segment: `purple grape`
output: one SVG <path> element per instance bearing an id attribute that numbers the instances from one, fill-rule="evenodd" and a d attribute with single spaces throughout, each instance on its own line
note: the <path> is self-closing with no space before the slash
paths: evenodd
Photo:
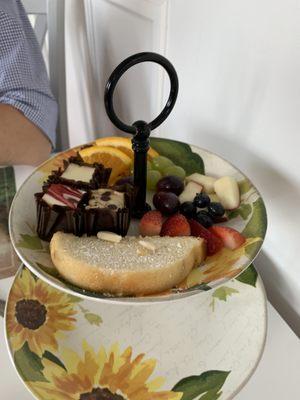
<path id="1" fill-rule="evenodd" d="M 158 181 L 157 186 L 157 191 L 170 192 L 174 193 L 179 196 L 182 192 L 184 188 L 184 184 L 182 180 L 176 176 L 169 175 L 164 177 Z"/>
<path id="2" fill-rule="evenodd" d="M 177 195 L 171 192 L 165 192 L 161 191 L 154 194 L 153 199 L 153 203 L 156 209 L 160 211 L 165 215 L 169 215 L 173 214 L 178 211 L 180 204 L 179 200 L 177 196 Z"/>

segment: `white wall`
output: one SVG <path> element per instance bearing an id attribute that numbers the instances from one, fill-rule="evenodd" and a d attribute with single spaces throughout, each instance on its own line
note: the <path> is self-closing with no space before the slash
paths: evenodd
<path id="1" fill-rule="evenodd" d="M 269 220 L 269 227 L 264 249 L 255 264 L 263 277 L 271 300 L 300 334 L 300 271 L 298 258 L 300 237 L 300 70 L 300 2 L 292 0 L 259 0 L 245 1 L 237 0 L 217 1 L 213 0 L 189 1 L 189 7 L 182 7 L 183 0 L 171 0 L 168 55 L 176 66 L 181 84 L 178 104 L 171 118 L 165 125 L 165 136 L 175 136 L 179 139 L 194 143 L 214 151 L 229 159 L 250 177 L 261 191 L 266 202 Z M 188 22 L 183 26 L 182 21 Z"/>
<path id="2" fill-rule="evenodd" d="M 76 97 L 78 82 L 75 78 L 80 72 L 80 64 L 73 65 L 69 81 L 69 103 L 72 144 L 82 142 L 96 134 L 109 134 L 114 131 L 103 111 L 102 95 L 104 83 L 113 67 L 126 56 L 138 51 L 149 50 L 165 52 L 178 71 L 180 86 L 178 102 L 172 114 L 159 132 L 161 136 L 176 138 L 212 150 L 230 160 L 250 177 L 261 191 L 266 202 L 269 219 L 269 228 L 264 248 L 256 263 L 267 287 L 269 298 L 300 335 L 300 268 L 298 264 L 300 213 L 300 138 L 300 4 L 298 0 L 188 0 L 143 0 L 139 2 L 132 0 L 88 0 L 94 7 L 93 17 L 97 32 L 95 45 L 98 50 L 97 90 Z M 123 87 L 122 100 L 129 99 L 124 114 L 129 122 L 141 117 L 136 112 L 154 113 L 161 100 L 158 74 L 150 75 L 145 68 L 139 78 L 146 77 L 147 81 L 138 88 L 142 91 L 149 90 L 151 101 L 141 106 L 141 99 L 131 84 Z M 92 97 L 92 104 L 96 104 L 100 113 L 96 119 L 83 123 L 90 111 L 82 112 L 82 108 L 87 110 L 86 95 Z M 140 18 L 144 8 L 151 6 L 155 11 L 150 18 L 149 9 L 144 21 Z M 134 6 L 139 7 L 137 19 L 132 18 Z M 101 49 L 106 45 L 106 56 Z M 106 58 L 110 56 L 109 69 Z M 159 36 L 154 33 L 160 28 Z"/>

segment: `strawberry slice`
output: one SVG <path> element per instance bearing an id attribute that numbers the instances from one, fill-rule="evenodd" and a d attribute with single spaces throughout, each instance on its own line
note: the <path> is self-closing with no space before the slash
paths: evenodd
<path id="1" fill-rule="evenodd" d="M 140 221 L 139 227 L 140 233 L 143 236 L 149 236 L 160 235 L 161 230 L 163 222 L 163 218 L 161 212 L 157 211 L 150 211 L 144 214 L 144 215 Z"/>
<path id="2" fill-rule="evenodd" d="M 223 226 L 213 226 L 208 230 L 211 232 L 221 239 L 223 242 L 225 247 L 234 250 L 238 248 L 245 243 L 246 240 L 244 236 L 242 235 L 236 230 L 232 228 Z"/>
<path id="3" fill-rule="evenodd" d="M 215 254 L 223 248 L 223 243 L 221 239 L 209 230 L 204 227 L 199 223 L 196 221 L 190 218 L 189 222 L 191 230 L 191 235 L 193 236 L 200 237 L 206 240 L 207 244 L 207 255 L 210 256 Z"/>
<path id="4" fill-rule="evenodd" d="M 189 236 L 191 233 L 190 225 L 189 225 L 188 221 L 182 214 L 178 213 L 170 217 L 163 223 L 161 231 L 161 236 Z"/>

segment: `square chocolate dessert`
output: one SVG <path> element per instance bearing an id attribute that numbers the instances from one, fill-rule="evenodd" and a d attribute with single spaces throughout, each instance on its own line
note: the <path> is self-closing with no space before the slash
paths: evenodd
<path id="1" fill-rule="evenodd" d="M 125 236 L 128 230 L 130 221 L 132 204 L 133 206 L 134 189 L 132 185 L 127 184 L 118 186 L 98 189 L 89 191 L 87 204 L 84 207 L 84 220 L 85 232 L 88 235 L 95 235 L 100 231 L 109 231 L 117 233 L 123 236 Z"/>
<path id="2" fill-rule="evenodd" d="M 79 225 L 79 219 L 80 211 L 83 205 L 87 200 L 87 191 L 61 184 L 48 184 L 43 187 L 43 192 L 36 193 L 35 196 L 37 207 L 37 232 L 40 238 L 44 240 L 50 240 L 53 234 L 57 231 L 62 231 L 72 233 L 79 235 L 81 232 Z"/>
<path id="3" fill-rule="evenodd" d="M 55 232 L 60 231 L 68 233 L 72 233 L 78 236 L 85 234 L 89 235 L 95 235 L 100 231 L 106 230 L 125 236 L 129 228 L 134 189 L 131 185 L 127 184 L 108 188 L 104 188 L 85 190 L 59 183 L 48 183 L 43 186 L 43 192 L 35 194 L 37 206 L 37 233 L 41 239 L 49 241 Z"/>
<path id="4" fill-rule="evenodd" d="M 67 160 L 64 160 L 64 167 L 52 172 L 52 173 L 48 178 L 48 183 L 59 183 L 85 190 L 96 189 L 102 186 L 106 186 L 108 182 L 111 172 L 111 168 L 106 168 L 101 164 L 97 163 L 91 164 L 86 163 L 79 156 L 75 157 L 71 157 Z"/>

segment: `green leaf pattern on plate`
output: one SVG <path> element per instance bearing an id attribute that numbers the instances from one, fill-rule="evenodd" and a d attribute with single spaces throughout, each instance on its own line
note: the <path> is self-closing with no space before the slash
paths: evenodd
<path id="1" fill-rule="evenodd" d="M 257 236 L 262 239 L 254 243 L 253 243 L 246 247 L 246 255 L 251 259 L 257 252 L 261 246 L 261 243 L 264 238 L 266 232 L 267 226 L 267 216 L 265 206 L 261 198 L 258 198 L 253 204 L 253 211 L 250 219 L 247 223 L 242 233 L 245 237 L 249 238 Z"/>
<path id="2" fill-rule="evenodd" d="M 252 211 L 252 207 L 251 204 L 243 204 L 237 209 L 232 211 L 228 211 L 227 214 L 228 218 L 231 219 L 235 218 L 239 216 L 244 220 L 247 220 Z"/>
<path id="3" fill-rule="evenodd" d="M 21 240 L 16 244 L 20 247 L 32 250 L 43 250 L 43 247 L 41 239 L 36 235 L 22 234 L 21 235 Z"/>
<path id="4" fill-rule="evenodd" d="M 230 372 L 231 371 L 226 371 L 210 370 L 212 371 L 207 371 L 197 376 L 190 376 L 185 378 L 181 380 L 174 386 L 172 390 L 179 392 L 183 392 L 183 396 L 181 400 L 204 400 L 217 400 L 220 396 L 222 392 L 220 391 L 226 380 Z M 199 397 L 202 393 L 204 396 Z"/>
<path id="5" fill-rule="evenodd" d="M 59 358 L 54 355 L 54 354 L 49 351 L 45 351 L 43 355 L 43 358 L 48 360 L 56 364 L 62 368 L 66 371 L 67 371 L 66 367 L 65 366 Z"/>
<path id="6" fill-rule="evenodd" d="M 252 263 L 244 272 L 239 275 L 239 276 L 235 279 L 243 283 L 256 287 L 257 277 L 258 279 L 258 274 L 256 270 L 253 265 Z"/>
<path id="7" fill-rule="evenodd" d="M 235 293 L 238 293 L 238 290 L 225 286 L 221 286 L 213 292 L 212 296 L 222 301 L 227 301 L 227 297 L 230 296 Z"/>
<path id="8" fill-rule="evenodd" d="M 89 310 L 85 308 L 80 305 L 78 305 L 79 309 L 81 310 L 83 314 L 85 319 L 89 322 L 89 324 L 93 325 L 100 326 L 103 321 L 100 315 L 99 315 L 95 313 L 90 312 Z"/>
<path id="9" fill-rule="evenodd" d="M 257 236 L 263 239 L 265 235 L 267 226 L 267 216 L 265 206 L 261 198 L 258 198 L 253 204 L 253 212 L 251 217 L 247 224 L 242 232 L 242 234 L 246 237 L 257 237 Z"/>
<path id="10" fill-rule="evenodd" d="M 252 189 L 252 185 L 250 181 L 248 179 L 244 179 L 238 182 L 240 193 L 241 197 L 242 196 L 247 193 Z"/>
<path id="11" fill-rule="evenodd" d="M 84 314 L 85 319 L 92 325 L 100 326 L 100 325 L 103 321 L 101 317 L 98 315 L 94 313 L 89 312 Z"/>
<path id="12" fill-rule="evenodd" d="M 69 298 L 71 302 L 76 303 L 82 302 L 84 300 L 80 297 L 74 296 L 70 294 L 69 293 Z"/>
<path id="13" fill-rule="evenodd" d="M 233 288 L 231 288 L 226 286 L 222 286 L 213 291 L 212 296 L 212 300 L 210 304 L 211 307 L 214 312 L 215 308 L 215 301 L 218 300 L 226 302 L 228 297 L 233 295 L 239 293 L 239 291 Z"/>
<path id="14" fill-rule="evenodd" d="M 20 374 L 25 381 L 30 381 L 34 382 L 41 381 L 46 381 L 42 371 L 43 367 L 40 357 L 35 353 L 30 350 L 26 341 L 22 347 L 14 353 L 14 361 L 17 368 Z"/>

